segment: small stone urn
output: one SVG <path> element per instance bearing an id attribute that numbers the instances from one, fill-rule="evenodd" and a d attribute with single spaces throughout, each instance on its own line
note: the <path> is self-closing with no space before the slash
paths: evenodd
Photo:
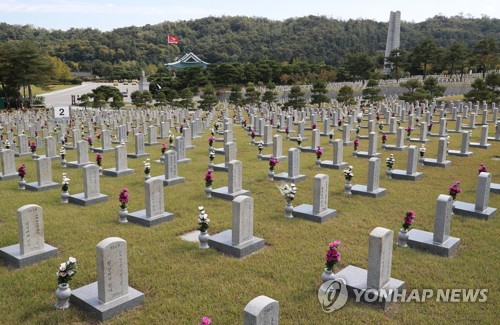
<path id="1" fill-rule="evenodd" d="M 25 182 L 24 178 L 21 178 L 18 183 L 20 191 L 21 190 L 25 190 L 26 180 Z"/>
<path id="2" fill-rule="evenodd" d="M 213 187 L 209 186 L 204 188 L 206 189 L 204 190 L 207 198 L 211 198 L 212 188 Z"/>
<path id="3" fill-rule="evenodd" d="M 68 202 L 69 197 L 70 195 L 68 191 L 62 191 L 61 194 L 61 203 L 67 204 Z"/>
<path id="4" fill-rule="evenodd" d="M 325 268 L 325 269 L 321 276 L 322 282 L 323 283 L 324 283 L 331 280 L 335 280 L 335 276 L 332 270 L 328 268 Z"/>
<path id="5" fill-rule="evenodd" d="M 348 195 L 352 194 L 351 189 L 352 189 L 352 185 L 350 181 L 347 181 L 344 186 L 345 190 L 345 194 L 349 194 Z"/>
<path id="6" fill-rule="evenodd" d="M 198 237 L 200 243 L 199 246 L 200 249 L 208 249 L 209 247 L 208 243 L 209 237 L 209 233 L 208 235 L 207 231 L 200 231 L 200 233 Z"/>
<path id="7" fill-rule="evenodd" d="M 72 292 L 68 284 L 69 283 L 63 283 L 59 284 L 55 294 L 58 300 L 55 306 L 58 309 L 64 309 L 69 308 L 70 305 L 69 300 L 70 297 Z"/>
<path id="8" fill-rule="evenodd" d="M 285 211 L 284 216 L 285 214 L 285 218 L 293 218 L 293 209 L 292 202 L 291 200 L 287 200 L 287 202 L 285 206 Z"/>
<path id="9" fill-rule="evenodd" d="M 127 216 L 128 214 L 128 210 L 125 208 L 120 208 L 119 213 L 118 211 L 119 219 L 119 223 L 123 224 L 128 222 Z"/>
<path id="10" fill-rule="evenodd" d="M 408 229 L 402 228 L 401 228 L 397 236 L 398 240 L 398 246 L 403 247 L 407 247 L 407 241 L 409 237 L 408 233 Z"/>

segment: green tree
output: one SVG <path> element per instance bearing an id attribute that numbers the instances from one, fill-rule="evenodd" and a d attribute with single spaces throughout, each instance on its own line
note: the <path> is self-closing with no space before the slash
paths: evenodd
<path id="1" fill-rule="evenodd" d="M 148 103 L 152 102 L 152 94 L 148 91 L 136 91 L 132 92 L 131 97 L 132 104 L 136 106 L 137 108 L 141 107 L 146 108 L 148 104 Z"/>
<path id="2" fill-rule="evenodd" d="M 443 96 L 446 89 L 446 87 L 438 84 L 438 82 L 437 78 L 433 77 L 428 77 L 430 78 L 425 79 L 423 89 L 427 92 L 432 96 L 432 98 Z"/>
<path id="3" fill-rule="evenodd" d="M 461 81 L 463 77 L 464 66 L 466 61 L 470 54 L 464 42 L 456 40 L 448 47 L 445 57 L 446 62 L 451 65 L 451 73 L 454 74 L 458 65 L 460 68 Z"/>
<path id="4" fill-rule="evenodd" d="M 416 79 L 411 79 L 407 81 L 400 84 L 401 87 L 404 87 L 408 89 L 408 91 L 398 97 L 401 99 L 409 102 L 420 101 L 427 99 L 432 99 L 432 95 L 423 89 L 424 85 L 423 84 L 420 80 Z"/>
<path id="5" fill-rule="evenodd" d="M 231 92 L 229 98 L 230 105 L 231 104 L 235 105 L 237 106 L 241 104 L 242 100 L 241 88 L 239 86 L 235 85 L 234 84 L 231 88 Z"/>
<path id="6" fill-rule="evenodd" d="M 270 82 L 266 87 L 266 91 L 264 93 L 262 97 L 262 101 L 270 105 L 277 100 L 277 93 L 274 91 L 276 87 L 274 83 Z"/>
<path id="7" fill-rule="evenodd" d="M 291 107 L 294 109 L 299 109 L 301 110 L 305 105 L 305 103 L 304 94 L 299 85 L 296 85 L 292 86 L 289 94 L 288 95 L 288 99 L 286 103 L 284 105 L 285 108 Z"/>
<path id="8" fill-rule="evenodd" d="M 92 107 L 95 108 L 101 108 L 105 105 L 106 101 L 104 100 L 103 95 L 99 94 L 93 97 Z"/>
<path id="9" fill-rule="evenodd" d="M 402 49 L 398 48 L 391 51 L 389 57 L 387 57 L 387 61 L 391 63 L 392 65 L 391 77 L 399 81 L 400 76 L 401 77 L 405 67 L 407 59 L 407 55 L 405 51 Z"/>
<path id="10" fill-rule="evenodd" d="M 348 72 L 351 80 L 369 79 L 370 73 L 374 71 L 375 66 L 372 57 L 365 53 L 349 53 L 347 56 L 347 60 L 345 64 L 345 68 Z"/>
<path id="11" fill-rule="evenodd" d="M 205 87 L 203 94 L 201 97 L 201 100 L 199 104 L 199 107 L 204 110 L 207 111 L 211 110 L 217 103 L 217 99 L 215 91 L 215 89 L 212 84 L 207 84 Z"/>
<path id="12" fill-rule="evenodd" d="M 110 104 L 111 108 L 115 109 L 119 109 L 123 107 L 125 104 L 123 99 L 123 95 L 121 94 L 114 94 L 112 98 L 112 102 Z"/>
<path id="13" fill-rule="evenodd" d="M 487 71 L 492 68 L 497 64 L 498 60 L 497 46 L 494 38 L 490 38 L 486 39 L 482 39 L 475 44 L 474 51 L 474 55 L 476 60 L 480 66 L 484 78 Z"/>
<path id="14" fill-rule="evenodd" d="M 165 92 L 160 92 L 157 94 L 155 106 L 160 107 L 165 107 L 167 103 L 167 98 Z"/>
<path id="15" fill-rule="evenodd" d="M 330 103 L 330 98 L 325 94 L 327 93 L 326 82 L 320 81 L 313 83 L 313 87 L 311 91 L 312 95 L 311 96 L 311 103 L 314 104 L 318 104 L 318 108 L 319 106 L 321 109 L 321 104 L 324 103 Z"/>
<path id="16" fill-rule="evenodd" d="M 354 90 L 351 86 L 343 85 L 339 90 L 337 96 L 337 101 L 344 104 L 353 104 L 355 103 L 354 96 Z"/>
<path id="17" fill-rule="evenodd" d="M 367 83 L 367 84 L 366 88 L 362 90 L 363 99 L 371 103 L 382 101 L 383 97 L 381 94 L 381 91 L 379 87 L 379 83 L 378 81 L 374 79 L 370 79 Z"/>
<path id="18" fill-rule="evenodd" d="M 421 69 L 423 72 L 423 79 L 425 79 L 427 75 L 430 65 L 436 62 L 436 58 L 438 51 L 436 44 L 434 39 L 430 37 L 427 37 L 416 45 L 413 50 L 411 55 L 414 63 L 418 64 L 418 69 Z"/>
<path id="19" fill-rule="evenodd" d="M 181 100 L 179 102 L 179 106 L 185 109 L 189 109 L 193 108 L 195 104 L 193 100 L 193 92 L 188 88 L 184 88 L 179 94 L 179 96 Z"/>
<path id="20" fill-rule="evenodd" d="M 259 100 L 261 94 L 256 89 L 254 85 L 254 83 L 250 82 L 247 85 L 245 95 L 245 102 L 252 105 L 256 104 Z"/>
<path id="21" fill-rule="evenodd" d="M 90 98 L 89 94 L 84 94 L 79 97 L 80 105 L 80 106 L 84 106 L 86 109 L 89 106 L 91 106 L 92 102 L 90 99 Z"/>
<path id="22" fill-rule="evenodd" d="M 469 101 L 480 101 L 478 102 L 486 101 L 490 103 L 494 102 L 498 102 L 500 99 L 500 74 L 496 73 L 491 73 L 486 76 L 486 79 L 477 78 L 471 85 L 472 89 L 464 95 L 464 98 Z"/>

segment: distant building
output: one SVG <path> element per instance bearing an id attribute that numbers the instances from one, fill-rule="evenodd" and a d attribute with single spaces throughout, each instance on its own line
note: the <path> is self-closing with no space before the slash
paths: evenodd
<path id="1" fill-rule="evenodd" d="M 391 10 L 387 37 L 385 53 L 384 68 L 384 74 L 390 74 L 392 70 L 392 63 L 386 60 L 390 55 L 391 51 L 400 47 L 400 27 L 401 15 L 400 11 L 392 12 Z"/>
<path id="2" fill-rule="evenodd" d="M 201 67 L 205 68 L 210 64 L 198 58 L 195 54 L 194 55 L 191 51 L 190 53 L 186 54 L 176 61 L 171 63 L 167 63 L 163 66 L 168 69 L 168 68 L 175 69 L 181 69 L 193 67 Z"/>

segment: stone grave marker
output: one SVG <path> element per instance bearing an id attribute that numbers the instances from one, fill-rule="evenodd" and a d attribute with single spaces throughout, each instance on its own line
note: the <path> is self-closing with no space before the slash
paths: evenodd
<path id="1" fill-rule="evenodd" d="M 229 255 L 239 258 L 241 258 L 251 254 L 263 248 L 264 246 L 264 239 L 253 236 L 253 216 L 254 198 L 244 195 L 236 197 L 232 201 L 232 229 L 213 235 L 209 239 L 209 245 L 210 247 Z"/>
<path id="2" fill-rule="evenodd" d="M 2 171 L 0 174 L 0 180 L 6 180 L 15 179 L 19 177 L 17 171 L 15 163 L 15 154 L 13 150 L 9 149 L 4 149 L 0 151 L 0 157 L 2 165 Z"/>
<path id="3" fill-rule="evenodd" d="M 279 302 L 273 299 L 263 295 L 261 295 L 253 299 L 245 306 L 243 314 L 243 319 L 244 325 L 279 325 Z"/>
<path id="4" fill-rule="evenodd" d="M 377 198 L 385 196 L 387 193 L 387 189 L 379 187 L 380 169 L 380 158 L 370 158 L 369 162 L 368 177 L 368 186 L 362 185 L 358 185 L 360 184 L 353 185 L 351 191 L 353 195 L 359 195 Z"/>
<path id="5" fill-rule="evenodd" d="M 100 321 L 105 321 L 124 311 L 137 306 L 144 302 L 144 294 L 129 286 L 128 271 L 127 242 L 121 238 L 115 237 L 109 237 L 98 243 L 96 247 L 97 273 L 97 281 L 82 287 L 73 290 L 70 300 L 72 304 L 85 311 L 90 313 Z"/>
<path id="6" fill-rule="evenodd" d="M 106 176 L 119 177 L 127 175 L 134 173 L 133 169 L 128 168 L 127 156 L 126 147 L 125 145 L 120 145 L 115 147 L 115 166 L 117 167 L 107 169 L 103 169 L 102 173 Z"/>
<path id="7" fill-rule="evenodd" d="M 321 161 L 320 166 L 325 168 L 338 169 L 343 169 L 347 167 L 348 163 L 343 161 L 343 146 L 342 141 L 341 139 L 337 139 L 333 141 L 333 160 L 327 160 Z"/>
<path id="8" fill-rule="evenodd" d="M 249 196 L 250 192 L 246 190 L 242 189 L 242 162 L 237 160 L 233 160 L 228 163 L 228 186 L 226 186 L 212 190 L 212 196 L 220 198 L 227 200 L 232 200 L 236 197 L 243 195 Z"/>
<path id="9" fill-rule="evenodd" d="M 408 154 L 407 167 L 406 172 L 405 170 L 395 169 L 391 171 L 391 178 L 396 179 L 408 180 L 415 181 L 423 177 L 423 172 L 417 172 L 418 158 L 419 152 L 417 146 L 410 146 L 408 150 Z"/>
<path id="10" fill-rule="evenodd" d="M 82 167 L 84 186 L 84 192 L 72 195 L 69 196 L 69 203 L 71 203 L 83 206 L 91 205 L 100 203 L 108 201 L 108 195 L 100 193 L 99 166 L 94 164 L 90 164 Z"/>
<path id="11" fill-rule="evenodd" d="M 489 220 L 496 214 L 497 208 L 492 207 L 488 207 L 490 191 L 491 183 L 491 174 L 486 172 L 481 172 L 478 176 L 478 180 L 476 194 L 476 200 L 475 204 L 459 201 L 455 201 L 453 205 L 453 213 L 463 216 L 467 217 L 471 217 L 480 219 Z"/>
<path id="12" fill-rule="evenodd" d="M 35 191 L 43 191 L 52 189 L 60 187 L 59 183 L 57 183 L 52 181 L 52 172 L 51 159 L 47 157 L 37 158 L 36 162 L 37 178 L 37 182 L 27 183 L 25 186 L 26 190 Z"/>
<path id="13" fill-rule="evenodd" d="M 448 257 L 454 254 L 460 244 L 460 240 L 461 239 L 449 236 L 452 216 L 452 206 L 453 204 L 452 197 L 447 195 L 439 195 L 437 202 L 435 216 L 434 233 L 415 229 L 409 230 L 408 235 L 407 246 L 427 251 L 434 254 Z"/>
<path id="14" fill-rule="evenodd" d="M 172 186 L 178 184 L 184 183 L 186 178 L 178 176 L 177 153 L 172 150 L 168 150 L 165 154 L 165 175 L 160 176 L 156 177 L 162 179 L 164 186 Z"/>
<path id="15" fill-rule="evenodd" d="M 297 183 L 306 179 L 306 175 L 300 174 L 300 150 L 296 148 L 291 148 L 288 152 L 288 172 L 279 173 L 274 175 L 273 180 L 280 180 L 289 182 L 293 183 Z"/>
<path id="16" fill-rule="evenodd" d="M 32 204 L 22 206 L 17 211 L 19 244 L 0 248 L 0 259 L 2 259 L 8 264 L 17 268 L 21 268 L 55 256 L 57 256 L 57 248 L 45 243 L 44 238 L 43 209 L 39 205 Z"/>
<path id="17" fill-rule="evenodd" d="M 145 202 L 146 208 L 135 212 L 129 213 L 127 217 L 128 221 L 139 224 L 143 226 L 150 227 L 169 221 L 173 221 L 174 214 L 169 212 L 165 212 L 164 199 L 163 180 L 158 178 L 151 178 L 145 182 Z"/>
<path id="18" fill-rule="evenodd" d="M 151 154 L 145 152 L 144 143 L 144 134 L 140 133 L 138 133 L 134 135 L 135 141 L 135 152 L 133 153 L 128 153 L 127 156 L 129 158 L 140 158 L 147 157 Z"/>
<path id="19" fill-rule="evenodd" d="M 318 174 L 314 177 L 313 200 L 313 205 L 305 204 L 300 205 L 294 208 L 292 213 L 294 218 L 299 218 L 315 222 L 321 223 L 331 219 L 336 216 L 336 210 L 328 208 L 329 184 L 329 179 L 328 175 L 322 174 Z"/>

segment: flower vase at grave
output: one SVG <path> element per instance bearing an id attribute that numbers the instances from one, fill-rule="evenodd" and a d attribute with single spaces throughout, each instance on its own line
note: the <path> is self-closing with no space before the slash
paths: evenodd
<path id="1" fill-rule="evenodd" d="M 357 150 L 354 150 L 353 153 L 353 157 L 357 157 Z"/>
<path id="2" fill-rule="evenodd" d="M 211 198 L 212 188 L 210 185 L 209 187 L 205 187 L 205 191 L 204 189 L 207 198 Z"/>
<path id="3" fill-rule="evenodd" d="M 58 300 L 55 306 L 58 309 L 65 309 L 69 307 L 70 306 L 69 299 L 71 295 L 72 292 L 68 284 L 69 283 L 63 283 L 59 284 L 55 294 Z"/>
<path id="4" fill-rule="evenodd" d="M 62 191 L 61 194 L 61 203 L 68 203 L 68 199 L 70 195 L 68 191 Z"/>
<path id="5" fill-rule="evenodd" d="M 160 155 L 160 159 L 159 157 L 160 163 L 164 163 L 165 158 L 164 155 Z"/>
<path id="6" fill-rule="evenodd" d="M 259 160 L 262 160 L 262 154 L 260 150 L 257 156 Z"/>
<path id="7" fill-rule="evenodd" d="M 151 177 L 150 173 L 147 173 L 146 175 L 145 173 L 144 180 L 147 180 L 151 178 Z"/>
<path id="8" fill-rule="evenodd" d="M 348 195 L 352 194 L 351 191 L 352 185 L 350 181 L 347 181 L 344 186 L 345 190 L 345 194 L 349 194 Z"/>
<path id="9" fill-rule="evenodd" d="M 64 158 L 63 160 L 62 158 L 61 163 L 62 168 L 66 168 L 67 166 L 67 162 Z"/>
<path id="10" fill-rule="evenodd" d="M 407 241 L 409 237 L 407 229 L 401 228 L 397 236 L 398 240 L 398 246 L 403 247 L 407 247 Z"/>
<path id="11" fill-rule="evenodd" d="M 39 157 L 35 154 L 37 153 L 33 153 L 31 156 L 33 160 L 35 160 Z"/>
<path id="12" fill-rule="evenodd" d="M 389 178 L 391 178 L 392 170 L 389 168 L 387 168 L 386 171 L 386 176 Z"/>
<path id="13" fill-rule="evenodd" d="M 332 270 L 327 268 L 325 268 L 325 269 L 321 276 L 322 282 L 323 283 L 327 282 L 328 281 L 335 280 L 335 276 Z"/>
<path id="14" fill-rule="evenodd" d="M 320 166 L 321 164 L 321 159 L 317 158 L 319 159 L 316 159 L 316 167 L 322 167 Z"/>
<path id="15" fill-rule="evenodd" d="M 268 175 L 267 179 L 269 180 L 273 180 L 274 178 L 274 170 L 270 170 L 268 173 Z"/>
<path id="16" fill-rule="evenodd" d="M 25 190 L 26 180 L 25 182 L 24 178 L 21 178 L 18 183 L 20 191 L 21 190 Z"/>
<path id="17" fill-rule="evenodd" d="M 291 200 L 287 200 L 287 204 L 285 206 L 285 212 L 284 214 L 285 218 L 293 218 L 293 207 L 291 203 Z"/>
<path id="18" fill-rule="evenodd" d="M 208 235 L 207 231 L 201 231 L 198 237 L 200 243 L 199 246 L 200 249 L 208 249 L 209 247 L 208 243 L 209 237 L 209 233 Z"/>
<path id="19" fill-rule="evenodd" d="M 127 217 L 128 213 L 128 210 L 125 208 L 120 208 L 119 213 L 118 211 L 119 219 L 119 223 L 127 223 L 128 221 Z"/>

